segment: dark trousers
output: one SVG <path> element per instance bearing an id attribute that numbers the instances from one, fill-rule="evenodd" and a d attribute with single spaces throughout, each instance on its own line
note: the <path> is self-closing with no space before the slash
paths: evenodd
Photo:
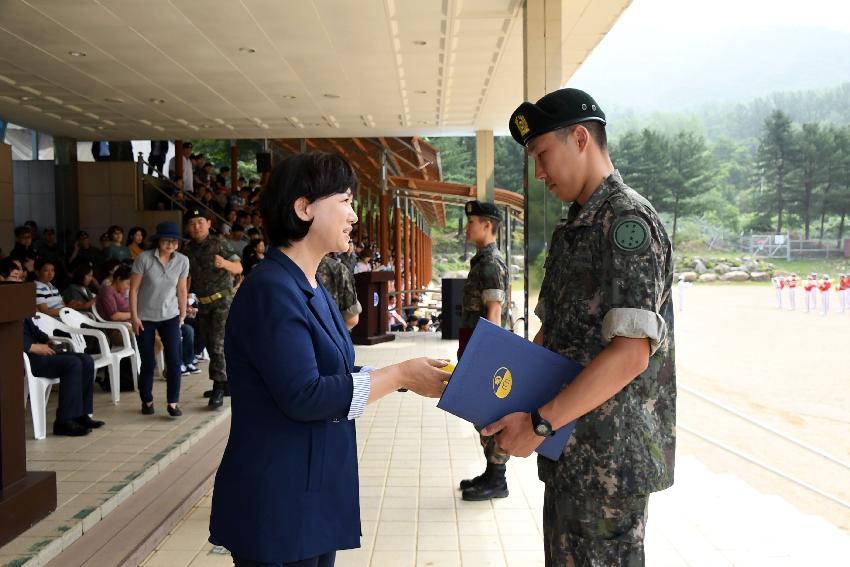
<path id="1" fill-rule="evenodd" d="M 194 362 L 195 352 L 194 344 L 195 342 L 195 332 L 193 327 L 184 321 L 184 325 L 181 327 L 182 345 L 182 364 L 188 366 Z"/>
<path id="2" fill-rule="evenodd" d="M 148 175 L 152 175 L 153 169 L 156 169 L 158 172 L 162 173 L 165 162 L 165 156 L 160 154 L 149 154 L 148 163 L 150 164 L 148 168 Z"/>
<path id="3" fill-rule="evenodd" d="M 60 378 L 59 401 L 56 414 L 57 421 L 64 421 L 74 419 L 93 412 L 93 395 L 94 363 L 92 357 L 86 354 L 72 353 L 63 353 L 50 356 L 28 354 L 33 375 L 48 378 Z"/>
<path id="4" fill-rule="evenodd" d="M 210 357 L 210 361 L 208 370 L 210 379 L 215 382 L 214 386 L 223 388 L 227 380 L 224 350 L 224 333 L 231 300 L 229 291 L 226 297 L 206 305 L 200 305 L 196 319 L 197 325 L 196 329 L 202 338 Z"/>
<path id="5" fill-rule="evenodd" d="M 152 391 L 155 362 L 154 344 L 155 340 L 155 332 L 159 333 L 163 345 L 167 379 L 167 403 L 179 403 L 181 376 L 181 360 L 182 356 L 181 335 L 179 324 L 179 316 L 165 321 L 142 321 L 143 328 L 137 340 L 141 358 L 141 371 L 139 377 L 139 391 L 142 402 L 148 403 L 153 401 Z"/>
<path id="6" fill-rule="evenodd" d="M 330 552 L 319 556 L 293 562 L 269 563 L 260 562 L 249 560 L 233 558 L 234 563 L 234 567 L 333 567 L 335 562 L 335 552 Z"/>

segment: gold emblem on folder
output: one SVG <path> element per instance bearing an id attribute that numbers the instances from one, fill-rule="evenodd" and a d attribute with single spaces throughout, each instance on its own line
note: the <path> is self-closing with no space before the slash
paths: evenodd
<path id="1" fill-rule="evenodd" d="M 510 393 L 512 385 L 512 376 L 510 370 L 505 367 L 500 367 L 493 376 L 493 390 L 496 397 L 503 399 L 507 397 Z"/>

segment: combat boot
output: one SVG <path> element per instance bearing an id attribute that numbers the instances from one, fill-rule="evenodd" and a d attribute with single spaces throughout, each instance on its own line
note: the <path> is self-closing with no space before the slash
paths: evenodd
<path id="1" fill-rule="evenodd" d="M 506 464 L 492 464 L 488 463 L 487 468 L 480 481 L 469 488 L 463 490 L 462 497 L 464 501 L 482 501 L 494 498 L 506 498 L 509 494 L 505 475 L 506 473 Z"/>
<path id="2" fill-rule="evenodd" d="M 460 481 L 459 486 L 460 490 L 465 490 L 470 488 L 482 481 L 486 473 L 486 472 L 470 479 L 465 479 Z"/>

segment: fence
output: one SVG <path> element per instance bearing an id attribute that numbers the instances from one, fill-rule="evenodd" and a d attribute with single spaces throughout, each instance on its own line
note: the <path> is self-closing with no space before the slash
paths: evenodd
<path id="1" fill-rule="evenodd" d="M 791 239 L 789 234 L 757 234 L 751 234 L 741 238 L 740 248 L 755 257 L 782 258 L 789 260 L 796 258 L 836 258 L 847 257 L 850 250 L 850 241 L 845 240 L 840 248 L 835 241 L 808 239 Z"/>

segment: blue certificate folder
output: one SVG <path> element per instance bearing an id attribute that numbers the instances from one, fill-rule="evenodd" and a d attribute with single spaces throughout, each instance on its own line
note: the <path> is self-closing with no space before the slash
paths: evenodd
<path id="1" fill-rule="evenodd" d="M 520 411 L 529 412 L 539 408 L 551 400 L 582 371 L 582 366 L 572 361 L 481 318 L 477 324 L 464 352 L 455 369 L 450 380 L 436 406 L 471 423 L 480 429 L 511 413 Z M 552 460 L 558 460 L 575 426 L 575 421 L 557 430 L 555 435 L 545 440 L 536 450 L 539 454 Z"/>

